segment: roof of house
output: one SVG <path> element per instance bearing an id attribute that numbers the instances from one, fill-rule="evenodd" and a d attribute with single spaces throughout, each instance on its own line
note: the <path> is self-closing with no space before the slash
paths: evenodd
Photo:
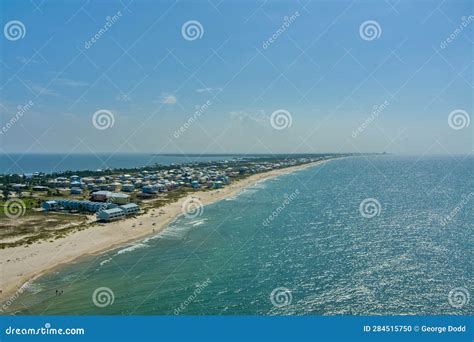
<path id="1" fill-rule="evenodd" d="M 117 198 L 129 198 L 129 195 L 121 193 L 112 193 L 111 192 L 110 197 Z"/>
<path id="2" fill-rule="evenodd" d="M 138 207 L 138 205 L 134 203 L 130 203 L 122 205 L 120 207 L 125 209 L 134 208 Z"/>
<path id="3" fill-rule="evenodd" d="M 91 194 L 93 195 L 103 195 L 107 196 L 111 193 L 108 191 L 96 191 Z"/>
<path id="4" fill-rule="evenodd" d="M 101 214 L 103 213 L 108 214 L 112 214 L 120 212 L 122 212 L 124 211 L 120 208 L 113 208 L 111 209 L 102 210 L 100 213 Z"/>
<path id="5" fill-rule="evenodd" d="M 105 195 L 106 197 L 121 198 L 128 198 L 129 196 L 129 195 L 121 193 L 112 192 L 108 191 L 96 191 L 91 194 L 93 195 Z"/>

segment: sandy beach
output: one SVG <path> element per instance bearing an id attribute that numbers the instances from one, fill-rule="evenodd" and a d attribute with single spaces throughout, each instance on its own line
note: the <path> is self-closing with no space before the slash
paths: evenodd
<path id="1" fill-rule="evenodd" d="M 236 195 L 245 188 L 251 186 L 260 181 L 324 163 L 328 160 L 270 171 L 253 175 L 242 180 L 236 181 L 223 188 L 210 191 L 197 191 L 186 197 L 180 198 L 178 201 L 150 211 L 137 217 L 113 222 L 92 227 L 72 234 L 52 242 L 44 241 L 27 246 L 7 248 L 0 250 L 0 267 L 1 271 L 0 284 L 0 300 L 5 300 L 9 298 L 24 284 L 59 266 L 73 261 L 82 256 L 100 253 L 160 232 L 172 221 L 182 213 L 183 203 L 191 198 L 195 198 L 205 205 Z"/>

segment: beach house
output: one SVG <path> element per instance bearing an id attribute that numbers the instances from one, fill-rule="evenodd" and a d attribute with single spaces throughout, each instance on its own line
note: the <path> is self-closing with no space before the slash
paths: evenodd
<path id="1" fill-rule="evenodd" d="M 121 206 L 119 207 L 124 211 L 126 215 L 130 215 L 135 214 L 139 212 L 139 207 L 137 204 L 133 203 L 129 203 Z"/>
<path id="2" fill-rule="evenodd" d="M 133 192 L 135 188 L 136 187 L 132 184 L 130 183 L 126 183 L 122 185 L 122 191 L 125 192 Z"/>
<path id="3" fill-rule="evenodd" d="M 104 209 L 110 209 L 118 206 L 112 203 L 94 202 L 86 200 L 57 199 L 59 200 L 49 200 L 42 203 L 42 207 L 45 211 L 66 210 L 80 212 L 89 212 L 94 213 Z"/>
<path id="4" fill-rule="evenodd" d="M 42 203 L 42 208 L 46 211 L 57 210 L 59 209 L 59 205 L 57 201 L 53 200 L 49 200 Z"/>
<path id="5" fill-rule="evenodd" d="M 99 211 L 97 214 L 97 218 L 99 221 L 103 221 L 107 222 L 124 218 L 126 214 L 124 210 L 120 208 L 111 208 L 113 209 L 108 209 Z"/>
<path id="6" fill-rule="evenodd" d="M 124 204 L 129 202 L 130 196 L 126 194 L 107 191 L 96 191 L 91 194 L 91 200 L 94 201 L 103 202 L 108 201 L 119 204 Z"/>
<path id="7" fill-rule="evenodd" d="M 78 187 L 72 187 L 70 190 L 70 194 L 76 194 L 74 195 L 82 194 L 82 189 Z"/>
<path id="8" fill-rule="evenodd" d="M 49 190 L 49 187 L 45 186 L 33 186 L 32 190 L 35 191 L 44 192 Z"/>
<path id="9" fill-rule="evenodd" d="M 154 185 L 146 185 L 142 187 L 142 192 L 146 194 L 157 194 L 158 192 L 158 187 L 157 187 Z"/>
<path id="10" fill-rule="evenodd" d="M 124 217 L 138 213 L 140 209 L 138 205 L 134 203 L 130 203 L 117 207 L 98 211 L 96 215 L 98 220 L 101 221 L 107 222 L 124 218 Z"/>

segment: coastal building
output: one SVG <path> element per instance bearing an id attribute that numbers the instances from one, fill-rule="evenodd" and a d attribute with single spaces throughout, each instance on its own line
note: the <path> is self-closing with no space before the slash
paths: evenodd
<path id="1" fill-rule="evenodd" d="M 64 188 L 68 187 L 69 183 L 68 179 L 65 177 L 57 177 L 54 182 L 56 187 L 60 187 Z"/>
<path id="2" fill-rule="evenodd" d="M 40 191 L 44 192 L 49 190 L 50 189 L 46 186 L 33 186 L 32 190 L 34 191 L 38 191 L 42 192 Z"/>
<path id="3" fill-rule="evenodd" d="M 42 208 L 46 211 L 52 211 L 57 210 L 60 208 L 58 202 L 54 200 L 50 200 L 42 203 Z"/>
<path id="4" fill-rule="evenodd" d="M 83 184 L 79 181 L 71 181 L 70 183 L 70 187 L 73 188 L 81 188 Z"/>
<path id="5" fill-rule="evenodd" d="M 120 178 L 122 181 L 126 181 L 131 179 L 132 176 L 129 174 L 123 174 L 125 175 L 121 175 Z"/>
<path id="6" fill-rule="evenodd" d="M 101 221 L 107 222 L 124 218 L 126 214 L 125 211 L 120 208 L 114 208 L 112 209 L 108 209 L 99 211 L 97 214 L 97 218 L 100 222 Z"/>
<path id="7" fill-rule="evenodd" d="M 111 191 L 115 191 L 118 190 L 118 189 L 121 185 L 122 184 L 118 182 L 114 182 L 112 183 L 107 186 L 107 190 Z"/>
<path id="8" fill-rule="evenodd" d="M 104 202 L 107 200 L 109 191 L 96 191 L 91 194 L 91 200 L 94 201 Z"/>
<path id="9" fill-rule="evenodd" d="M 86 183 L 87 184 L 93 183 L 94 182 L 94 178 L 92 177 L 84 177 L 83 179 L 82 177 L 82 182 Z"/>
<path id="10" fill-rule="evenodd" d="M 104 184 L 99 184 L 98 187 L 101 191 L 109 191 L 109 184 L 102 183 Z"/>
<path id="11" fill-rule="evenodd" d="M 98 211 L 96 215 L 98 220 L 101 221 L 107 222 L 124 218 L 124 217 L 138 213 L 140 209 L 138 205 L 134 203 L 130 203 L 117 207 Z"/>
<path id="12" fill-rule="evenodd" d="M 221 175 L 217 177 L 217 180 L 222 182 L 224 184 L 229 184 L 230 182 L 229 177 L 228 177 L 224 175 Z"/>
<path id="13" fill-rule="evenodd" d="M 124 204 L 129 202 L 130 200 L 130 196 L 122 193 L 111 193 L 111 194 L 108 199 L 114 203 L 120 204 Z"/>
<path id="14" fill-rule="evenodd" d="M 130 183 L 126 183 L 122 185 L 122 191 L 125 192 L 133 192 L 135 188 L 136 187 L 132 184 Z"/>
<path id="15" fill-rule="evenodd" d="M 245 174 L 249 172 L 249 168 L 247 167 L 240 167 L 239 169 L 239 173 L 241 174 Z"/>
<path id="16" fill-rule="evenodd" d="M 78 187 L 73 187 L 70 189 L 70 193 L 74 195 L 77 195 L 82 194 L 82 189 Z"/>
<path id="17" fill-rule="evenodd" d="M 108 201 L 119 204 L 124 204 L 129 202 L 130 196 L 126 194 L 107 191 L 96 191 L 91 194 L 91 200 L 94 201 L 103 202 Z"/>
<path id="18" fill-rule="evenodd" d="M 93 192 L 99 191 L 99 187 L 97 185 L 93 184 L 89 183 L 91 184 L 87 184 L 86 188 L 89 190 L 91 190 Z"/>
<path id="19" fill-rule="evenodd" d="M 46 211 L 65 210 L 81 212 L 89 212 L 94 213 L 105 209 L 109 209 L 117 207 L 117 205 L 112 203 L 94 202 L 86 200 L 77 200 L 61 199 L 56 200 L 49 200 L 42 203 L 42 208 Z"/>
<path id="20" fill-rule="evenodd" d="M 157 187 L 154 185 L 146 185 L 142 187 L 142 192 L 146 194 L 157 194 L 158 192 L 158 187 Z"/>
<path id="21" fill-rule="evenodd" d="M 126 215 L 130 215 L 138 213 L 139 211 L 140 210 L 138 205 L 134 203 L 127 203 L 129 204 L 121 205 L 120 207 L 125 213 Z"/>

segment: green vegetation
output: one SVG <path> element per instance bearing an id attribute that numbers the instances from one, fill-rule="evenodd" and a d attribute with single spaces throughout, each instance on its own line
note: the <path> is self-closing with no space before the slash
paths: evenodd
<path id="1" fill-rule="evenodd" d="M 55 239 L 66 235 L 81 228 L 89 226 L 86 215 L 71 215 L 59 213 L 51 213 L 47 214 L 31 210 L 26 214 L 17 218 L 2 217 L 0 221 L 0 248 L 10 247 L 22 245 L 28 245 L 41 240 Z"/>

